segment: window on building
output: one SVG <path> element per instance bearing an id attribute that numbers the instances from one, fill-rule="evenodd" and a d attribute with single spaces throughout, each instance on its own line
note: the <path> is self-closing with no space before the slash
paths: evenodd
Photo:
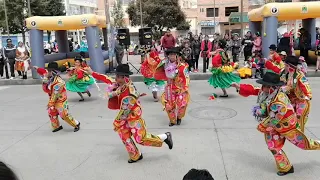
<path id="1" fill-rule="evenodd" d="M 233 12 L 239 12 L 239 7 L 237 6 L 233 7 L 225 7 L 225 14 L 226 18 L 227 16 L 231 16 L 229 15 Z"/>
<path id="2" fill-rule="evenodd" d="M 206 8 L 206 16 L 209 17 L 218 17 L 219 13 L 219 8 Z"/>
<path id="3" fill-rule="evenodd" d="M 204 12 L 204 8 L 200 8 L 200 12 Z"/>

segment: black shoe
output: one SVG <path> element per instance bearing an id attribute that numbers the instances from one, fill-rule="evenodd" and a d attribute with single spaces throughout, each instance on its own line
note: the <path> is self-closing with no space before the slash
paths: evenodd
<path id="1" fill-rule="evenodd" d="M 277 175 L 280 176 L 284 176 L 291 173 L 294 173 L 294 167 L 292 166 L 290 170 L 287 172 L 277 172 Z"/>
<path id="2" fill-rule="evenodd" d="M 84 100 L 84 98 L 83 98 L 79 100 L 79 102 L 83 102 Z"/>
<path id="3" fill-rule="evenodd" d="M 180 125 L 181 123 L 181 119 L 177 119 L 177 125 Z"/>
<path id="4" fill-rule="evenodd" d="M 80 121 L 79 124 L 74 128 L 74 132 L 76 132 L 80 130 Z"/>
<path id="5" fill-rule="evenodd" d="M 169 123 L 169 127 L 171 127 L 175 125 L 174 123 Z"/>
<path id="6" fill-rule="evenodd" d="M 57 132 L 63 129 L 63 127 L 61 126 L 57 128 L 52 131 L 53 132 Z"/>
<path id="7" fill-rule="evenodd" d="M 163 141 L 167 144 L 170 150 L 171 148 L 172 150 L 173 146 L 172 136 L 170 132 L 166 132 L 168 133 L 164 133 L 167 135 L 167 139 Z"/>
<path id="8" fill-rule="evenodd" d="M 220 95 L 219 97 L 223 98 L 227 98 L 229 96 L 226 94 L 224 95 Z"/>
<path id="9" fill-rule="evenodd" d="M 134 160 L 130 159 L 129 158 L 128 163 L 135 163 L 143 159 L 143 155 L 141 154 L 138 160 Z"/>
<path id="10" fill-rule="evenodd" d="M 88 91 L 87 90 L 88 97 L 91 97 L 91 93 Z"/>

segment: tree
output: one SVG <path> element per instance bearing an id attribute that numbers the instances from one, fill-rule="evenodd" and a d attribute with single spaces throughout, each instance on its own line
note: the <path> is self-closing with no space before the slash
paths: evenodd
<path id="1" fill-rule="evenodd" d="M 185 21 L 181 22 L 181 23 L 177 25 L 176 29 L 179 30 L 189 30 L 191 25 L 190 26 L 190 21 Z"/>
<path id="2" fill-rule="evenodd" d="M 112 17 L 114 21 L 114 27 L 119 28 L 123 27 L 124 25 L 124 13 L 122 7 L 121 1 L 120 0 L 116 0 L 116 4 L 113 6 Z"/>
<path id="3" fill-rule="evenodd" d="M 25 2 L 21 0 L 6 0 L 6 5 L 8 21 L 9 28 L 9 32 L 12 34 L 22 33 L 25 31 L 24 24 L 24 13 Z M 3 28 L 4 32 L 4 33 L 8 33 L 7 31 L 5 19 L 4 6 L 3 1 L 1 1 L 0 8 L 0 26 Z"/>
<path id="4" fill-rule="evenodd" d="M 169 28 L 167 29 L 175 28 L 182 24 L 186 24 L 186 17 L 179 4 L 179 0 L 139 0 L 135 1 L 130 1 L 127 11 L 132 26 L 136 26 L 140 25 L 140 19 L 141 15 L 140 10 L 140 2 L 142 2 L 142 10 L 143 24 L 149 27 L 152 27 L 154 31 L 158 31 L 162 32 L 163 28 Z"/>

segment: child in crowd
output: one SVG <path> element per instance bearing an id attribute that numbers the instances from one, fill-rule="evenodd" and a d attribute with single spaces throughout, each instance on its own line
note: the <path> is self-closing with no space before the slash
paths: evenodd
<path id="1" fill-rule="evenodd" d="M 189 42 L 187 42 L 184 44 L 184 48 L 182 50 L 182 60 L 183 58 L 185 62 L 188 63 L 189 67 L 188 68 L 191 73 L 191 68 L 193 68 L 192 52 L 192 49 L 190 47 Z"/>
<path id="2" fill-rule="evenodd" d="M 318 44 L 316 48 L 316 49 L 315 53 L 317 57 L 316 68 L 316 73 L 320 68 L 320 44 Z"/>
<path id="3" fill-rule="evenodd" d="M 231 44 L 232 56 L 233 62 L 238 62 L 239 60 L 239 56 L 241 49 L 240 51 L 241 45 L 241 40 L 239 38 L 239 34 L 235 33 L 233 36 L 233 38 Z"/>
<path id="4" fill-rule="evenodd" d="M 261 79 L 263 77 L 261 76 L 265 73 L 263 71 L 265 63 L 265 59 L 263 58 L 262 57 L 261 53 L 259 51 L 255 51 L 254 54 L 254 56 L 251 61 L 252 65 L 252 78 L 258 78 L 258 74 L 259 75 Z"/>
<path id="5" fill-rule="evenodd" d="M 244 66 L 245 67 L 240 68 L 238 71 L 240 77 L 244 79 L 252 77 L 252 71 L 251 69 L 252 65 L 251 61 L 245 61 Z M 249 59 L 251 59 L 250 57 Z"/>
<path id="6" fill-rule="evenodd" d="M 298 67 L 306 76 L 308 69 L 308 67 L 306 61 L 305 63 L 305 58 L 302 56 L 299 57 L 299 61 L 300 65 L 299 63 Z"/>

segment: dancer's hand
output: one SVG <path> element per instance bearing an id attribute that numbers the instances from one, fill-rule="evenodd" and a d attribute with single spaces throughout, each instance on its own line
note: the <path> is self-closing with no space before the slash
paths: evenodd
<path id="1" fill-rule="evenodd" d="M 36 71 L 39 67 L 37 66 L 33 66 L 33 67 Z"/>
<path id="2" fill-rule="evenodd" d="M 93 72 L 93 70 L 89 67 L 85 68 L 81 71 L 83 71 L 91 75 Z"/>
<path id="3" fill-rule="evenodd" d="M 235 83 L 233 83 L 230 85 L 238 90 L 240 89 L 240 85 L 239 84 L 234 82 Z"/>

